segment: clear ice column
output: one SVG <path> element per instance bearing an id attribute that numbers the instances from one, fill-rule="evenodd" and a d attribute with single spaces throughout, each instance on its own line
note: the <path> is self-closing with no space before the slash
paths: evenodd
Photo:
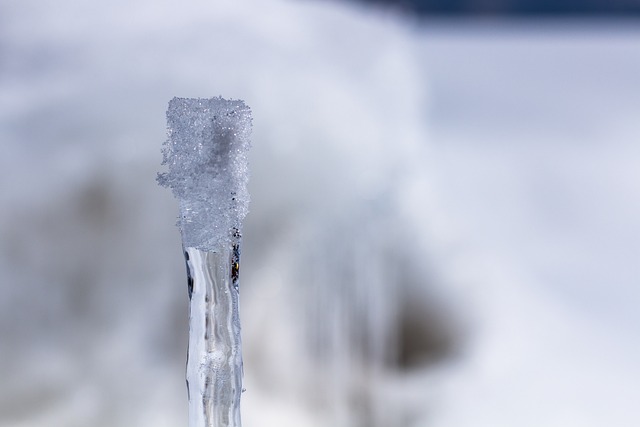
<path id="1" fill-rule="evenodd" d="M 238 233 L 236 242 L 232 245 L 215 252 L 202 251 L 194 248 L 185 248 L 185 257 L 187 265 L 190 306 L 189 325 L 190 330 L 187 363 L 187 384 L 189 400 L 189 427 L 237 427 L 241 426 L 240 415 L 240 398 L 242 391 L 242 364 L 239 310 L 238 277 L 239 273 L 240 243 Z"/>

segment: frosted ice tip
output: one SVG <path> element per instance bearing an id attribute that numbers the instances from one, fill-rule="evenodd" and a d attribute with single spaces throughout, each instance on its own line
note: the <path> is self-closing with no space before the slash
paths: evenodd
<path id="1" fill-rule="evenodd" d="M 249 196 L 247 188 L 248 178 L 248 155 L 252 122 L 250 109 L 240 100 L 227 100 L 220 97 L 205 99 L 176 98 L 171 99 L 167 112 L 168 138 L 163 147 L 163 164 L 168 166 L 168 172 L 159 173 L 157 179 L 160 185 L 171 188 L 180 205 L 180 215 L 179 222 L 184 246 L 212 252 L 231 242 L 233 233 L 241 228 L 241 224 L 248 211 Z"/>

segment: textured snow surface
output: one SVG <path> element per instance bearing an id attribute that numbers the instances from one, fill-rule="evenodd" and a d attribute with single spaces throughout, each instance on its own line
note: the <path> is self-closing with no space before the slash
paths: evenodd
<path id="1" fill-rule="evenodd" d="M 223 246 L 230 247 L 233 233 L 242 228 L 242 222 L 248 210 L 249 198 L 247 187 L 249 174 L 247 155 L 251 130 L 251 114 L 249 108 L 241 101 L 226 100 L 219 97 L 210 99 L 196 99 L 174 98 L 170 101 L 167 113 L 168 138 L 163 149 L 163 164 L 168 166 L 169 171 L 158 175 L 159 184 L 170 188 L 180 203 L 180 217 L 179 222 L 184 246 L 212 252 Z"/>

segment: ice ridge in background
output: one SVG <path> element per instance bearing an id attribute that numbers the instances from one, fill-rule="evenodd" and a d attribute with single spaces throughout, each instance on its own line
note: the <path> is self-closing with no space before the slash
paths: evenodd
<path id="1" fill-rule="evenodd" d="M 168 138 L 163 147 L 163 165 L 168 165 L 168 172 L 158 173 L 158 182 L 163 186 L 170 188 L 180 204 L 180 215 L 178 223 L 182 234 L 183 246 L 211 252 L 223 245 L 227 246 L 231 239 L 230 230 L 240 230 L 242 222 L 248 211 L 249 196 L 247 188 L 248 178 L 248 165 L 247 156 L 252 123 L 250 110 L 241 100 L 226 100 L 220 97 L 208 99 L 176 98 L 171 99 L 167 112 Z"/>

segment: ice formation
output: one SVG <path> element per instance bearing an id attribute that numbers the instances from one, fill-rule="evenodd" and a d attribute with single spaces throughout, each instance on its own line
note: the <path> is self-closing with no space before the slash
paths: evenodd
<path id="1" fill-rule="evenodd" d="M 242 391 L 243 365 L 241 347 L 238 282 L 239 244 L 230 249 L 225 248 L 218 252 L 207 252 L 185 247 L 185 258 L 187 265 L 190 304 L 189 339 L 186 374 L 189 403 L 189 427 L 241 427 L 240 400 Z"/>
<path id="2" fill-rule="evenodd" d="M 231 241 L 233 230 L 238 230 L 248 210 L 249 197 L 247 189 L 248 176 L 247 155 L 251 130 L 251 111 L 241 100 L 226 100 L 220 97 L 208 99 L 176 98 L 170 100 L 167 115 L 168 137 L 163 150 L 163 164 L 168 165 L 168 172 L 158 174 L 158 183 L 171 189 L 180 203 L 180 215 L 179 222 L 184 246 L 206 251 L 212 251 L 224 244 L 228 246 Z"/>
<path id="3" fill-rule="evenodd" d="M 180 224 L 188 277 L 188 293 L 190 302 L 189 337 L 186 378 L 189 401 L 189 427 L 240 427 L 240 401 L 243 371 L 240 330 L 238 282 L 240 255 L 241 226 L 247 211 L 249 197 L 247 189 L 248 174 L 247 155 L 251 125 L 250 111 L 242 101 L 225 100 L 221 98 L 199 99 L 174 98 L 170 101 L 167 116 L 169 139 L 165 144 L 163 164 L 168 164 L 169 171 L 158 175 L 159 184 L 171 188 L 180 202 Z"/>

